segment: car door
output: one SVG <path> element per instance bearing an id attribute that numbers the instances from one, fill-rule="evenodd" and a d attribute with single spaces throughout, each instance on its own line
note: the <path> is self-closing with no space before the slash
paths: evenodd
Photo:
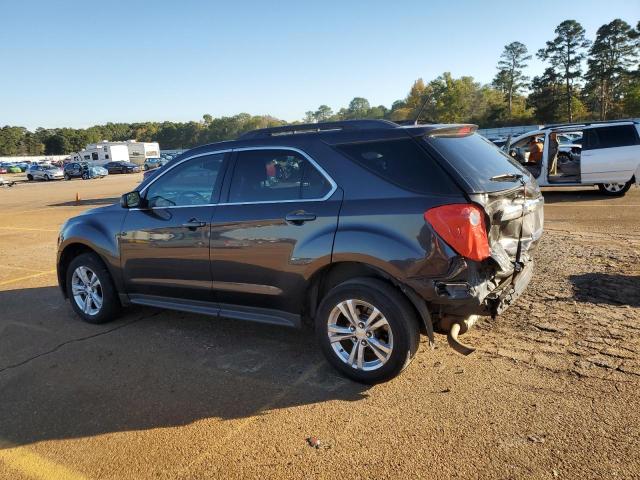
<path id="1" fill-rule="evenodd" d="M 632 124 L 625 124 L 602 127 L 601 126 L 584 129 L 580 163 L 581 179 L 583 183 L 625 183 L 630 180 L 638 166 L 639 160 L 638 156 L 640 141 L 636 127 Z"/>
<path id="2" fill-rule="evenodd" d="M 169 297 L 182 301 L 211 301 L 211 278 L 209 249 L 211 221 L 219 195 L 225 164 L 225 152 L 200 155 L 183 160 L 160 174 L 141 191 L 142 205 L 140 209 L 131 209 L 126 215 L 120 236 L 121 264 L 126 291 L 133 300 L 150 296 Z"/>
<path id="3" fill-rule="evenodd" d="M 211 245 L 213 289 L 224 314 L 225 305 L 238 305 L 261 309 L 275 309 L 292 313 L 300 313 L 305 284 L 311 271 L 329 262 L 343 193 L 320 166 L 301 150 L 279 147 L 236 149 L 232 176 L 228 174 L 228 200 L 216 209 L 211 231 Z"/>

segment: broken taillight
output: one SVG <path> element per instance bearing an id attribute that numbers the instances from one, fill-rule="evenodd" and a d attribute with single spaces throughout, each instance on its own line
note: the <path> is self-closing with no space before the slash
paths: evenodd
<path id="1" fill-rule="evenodd" d="M 471 204 L 451 204 L 432 208 L 424 213 L 425 220 L 429 222 L 439 236 L 459 254 L 472 260 L 480 261 L 490 257 L 490 252 L 483 210 L 478 206 Z"/>

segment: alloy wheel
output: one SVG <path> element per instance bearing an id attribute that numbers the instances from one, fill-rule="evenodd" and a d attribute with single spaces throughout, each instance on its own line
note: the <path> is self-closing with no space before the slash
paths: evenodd
<path id="1" fill-rule="evenodd" d="M 99 313 L 103 303 L 103 293 L 101 284 L 97 275 L 89 268 L 85 266 L 79 266 L 74 270 L 71 281 L 73 299 L 82 312 L 88 315 L 93 316 Z"/>
<path id="2" fill-rule="evenodd" d="M 393 349 L 393 335 L 389 323 L 385 317 L 376 307 L 365 301 L 354 299 L 350 299 L 339 302 L 332 310 L 327 321 L 327 333 L 331 347 L 340 360 L 356 370 L 369 371 L 376 370 L 382 367 L 390 359 Z"/>
<path id="3" fill-rule="evenodd" d="M 623 190 L 625 186 L 625 184 L 613 183 L 607 183 L 603 184 L 603 186 L 606 191 L 613 193 L 617 193 Z"/>

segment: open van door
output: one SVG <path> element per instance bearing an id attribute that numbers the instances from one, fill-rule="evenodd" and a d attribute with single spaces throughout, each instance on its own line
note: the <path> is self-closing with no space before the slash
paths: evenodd
<path id="1" fill-rule="evenodd" d="M 627 184 L 640 164 L 640 140 L 639 133 L 634 123 L 605 126 L 595 126 L 584 128 L 580 167 L 582 183 L 610 183 Z"/>

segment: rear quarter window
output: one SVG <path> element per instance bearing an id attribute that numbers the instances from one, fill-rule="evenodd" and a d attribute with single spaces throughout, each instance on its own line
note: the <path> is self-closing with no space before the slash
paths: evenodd
<path id="1" fill-rule="evenodd" d="M 395 139 L 390 140 L 345 144 L 335 146 L 338 150 L 359 165 L 387 181 L 402 188 L 413 192 L 427 194 L 448 194 L 460 191 L 447 174 L 426 151 L 422 148 L 413 139 Z"/>
<path id="2" fill-rule="evenodd" d="M 585 130 L 583 148 L 583 150 L 589 150 L 630 146 L 638 144 L 638 136 L 634 125 L 622 125 L 616 126 L 594 128 Z"/>

